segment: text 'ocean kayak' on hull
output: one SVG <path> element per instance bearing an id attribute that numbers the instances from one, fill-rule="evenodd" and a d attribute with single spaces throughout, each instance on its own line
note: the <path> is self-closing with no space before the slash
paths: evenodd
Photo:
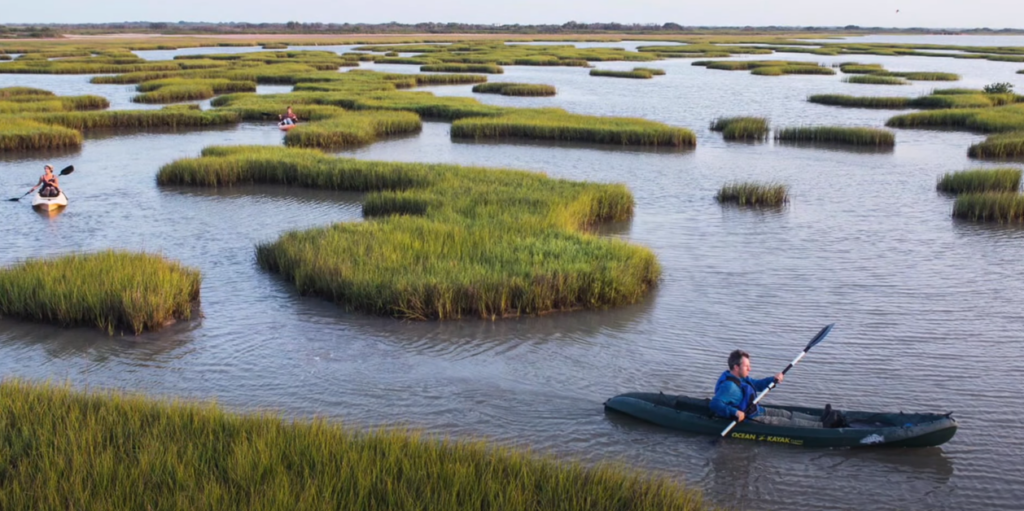
<path id="1" fill-rule="evenodd" d="M 802 428 L 767 425 L 748 420 L 740 423 L 727 435 L 731 438 L 813 447 L 864 447 L 868 446 L 927 447 L 940 445 L 950 440 L 957 431 L 957 423 L 949 414 L 915 413 L 887 413 L 843 411 L 849 426 L 841 428 Z M 710 400 L 654 393 L 635 392 L 618 395 L 605 402 L 606 408 L 666 427 L 701 434 L 718 435 L 730 424 L 730 420 L 714 416 L 708 405 Z M 771 406 L 765 408 L 775 408 L 817 416 L 823 415 L 823 409 L 788 406 Z"/>

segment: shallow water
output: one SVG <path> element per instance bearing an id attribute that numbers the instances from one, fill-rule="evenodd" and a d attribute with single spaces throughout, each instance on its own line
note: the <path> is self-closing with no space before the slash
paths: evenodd
<path id="1" fill-rule="evenodd" d="M 984 165 L 967 159 L 966 148 L 982 136 L 956 132 L 898 131 L 895 150 L 881 152 L 726 142 L 706 127 L 718 115 L 764 115 L 776 126 L 811 124 L 881 126 L 894 111 L 843 109 L 806 103 L 806 95 L 825 92 L 914 96 L 938 87 L 973 87 L 1008 80 L 1024 91 L 1023 64 L 937 58 L 864 56 L 855 60 L 881 63 L 891 70 L 951 71 L 964 75 L 961 82 L 915 82 L 911 87 L 844 84 L 839 76 L 763 77 L 691 66 L 689 60 L 596 64 L 613 70 L 651 64 L 669 73 L 647 81 L 589 77 L 586 69 L 510 67 L 495 80 L 553 84 L 560 90 L 554 98 L 517 98 L 471 94 L 469 86 L 428 88 L 437 94 L 471 96 L 488 103 L 513 106 L 555 106 L 586 114 L 640 116 L 696 130 L 697 150 L 632 150 L 571 144 L 451 142 L 445 123 L 426 123 L 422 133 L 339 153 L 356 158 L 498 166 L 536 170 L 571 179 L 627 183 L 637 200 L 635 220 L 605 227 L 603 233 L 652 247 L 664 267 L 664 280 L 648 300 L 630 307 L 491 322 L 412 323 L 349 313 L 321 300 L 298 296 L 290 285 L 256 267 L 252 247 L 290 230 L 361 219 L 360 196 L 270 186 L 206 190 L 156 187 L 159 166 L 215 144 L 280 144 L 282 135 L 271 122 L 189 132 L 91 133 L 79 153 L 0 155 L 0 189 L 13 198 L 30 188 L 44 163 L 77 168 L 62 181 L 72 204 L 53 217 L 36 214 L 24 202 L 2 204 L 0 265 L 24 258 L 111 247 L 159 252 L 203 271 L 202 318 L 143 336 L 109 338 L 101 332 L 0 320 L 0 374 L 146 392 L 153 395 L 210 398 L 236 410 L 273 409 L 289 416 L 326 416 L 359 426 L 402 424 L 444 435 L 487 438 L 592 462 L 612 460 L 667 473 L 704 490 L 714 503 L 745 509 L 1017 509 L 1024 496 L 1024 430 L 1013 406 L 1024 387 L 1014 356 L 1022 351 L 1024 229 L 951 221 L 951 199 L 933 190 L 939 174 Z M 835 451 L 735 442 L 713 446 L 708 438 L 669 431 L 602 411 L 602 401 L 621 392 L 650 389 L 705 397 L 735 347 L 752 352 L 756 376 L 780 371 L 824 324 L 838 324 L 768 401 L 867 410 L 954 411 L 962 428 L 950 443 L 934 449 Z M 731 180 L 773 180 L 791 185 L 792 204 L 782 211 L 758 212 L 719 207 L 712 197 L 719 186 Z M 90 85 L 87 77 L 0 75 L 0 86 L 32 85 L 64 94 L 102 94 L 120 108 L 134 108 L 131 86 Z M 833 63 L 852 59 L 792 54 L 778 58 Z M 413 73 L 416 66 L 362 64 L 364 68 Z"/>

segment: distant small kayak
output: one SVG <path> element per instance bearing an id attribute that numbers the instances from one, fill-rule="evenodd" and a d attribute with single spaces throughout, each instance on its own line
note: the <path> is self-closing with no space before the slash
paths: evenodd
<path id="1" fill-rule="evenodd" d="M 67 206 L 68 200 L 64 193 L 60 192 L 58 196 L 54 197 L 41 197 L 38 193 L 33 197 L 32 204 L 32 208 L 42 211 L 50 211 Z"/>
<path id="2" fill-rule="evenodd" d="M 864 447 L 869 446 L 924 447 L 942 445 L 956 434 L 957 424 L 950 414 L 923 413 L 843 411 L 850 426 L 839 428 L 807 428 L 774 426 L 748 420 L 740 423 L 728 434 L 730 438 L 812 447 Z M 719 435 L 732 421 L 714 416 L 708 405 L 709 400 L 656 393 L 633 392 L 613 397 L 604 404 L 606 408 L 665 427 L 700 434 Z M 768 406 L 816 416 L 822 415 L 823 409 L 788 406 Z"/>
<path id="3" fill-rule="evenodd" d="M 279 129 L 283 131 L 287 131 L 297 126 L 297 124 L 289 124 L 279 123 L 278 125 Z"/>

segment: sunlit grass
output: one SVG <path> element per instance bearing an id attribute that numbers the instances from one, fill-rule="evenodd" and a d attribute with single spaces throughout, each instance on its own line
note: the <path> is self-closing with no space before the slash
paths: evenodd
<path id="1" fill-rule="evenodd" d="M 788 189 L 786 185 L 771 183 L 743 182 L 725 184 L 716 194 L 716 200 L 720 203 L 730 203 L 745 206 L 758 206 L 777 207 L 789 202 Z"/>
<path id="2" fill-rule="evenodd" d="M 973 158 L 984 159 L 1017 159 L 1024 158 L 1024 131 L 1018 131 L 1009 133 L 990 135 L 985 141 L 971 145 L 968 151 L 968 156 Z"/>
<path id="3" fill-rule="evenodd" d="M 711 122 L 710 130 L 723 132 L 723 138 L 727 140 L 745 140 L 762 141 L 768 138 L 770 131 L 769 122 L 767 118 L 761 117 L 728 117 L 724 118 L 718 118 Z"/>
<path id="4" fill-rule="evenodd" d="M 4 463 L 4 484 L 0 486 L 0 509 L 148 510 L 201 509 L 232 511 L 267 509 L 419 511 L 423 510 L 700 511 L 711 508 L 697 491 L 672 480 L 618 464 L 585 465 L 576 461 L 559 461 L 552 456 L 470 439 L 452 439 L 404 429 L 360 430 L 322 419 L 288 420 L 267 411 L 246 415 L 229 413 L 212 403 L 158 400 L 120 392 L 92 390 L 88 393 L 62 386 L 7 379 L 0 383 L 0 458 Z"/>
<path id="5" fill-rule="evenodd" d="M 155 255 L 115 251 L 106 251 L 90 254 L 75 254 L 49 259 L 31 259 L 7 268 L 0 268 L 0 315 L 66 326 L 92 325 L 112 333 L 123 330 L 135 334 L 160 328 L 170 321 L 190 318 L 199 296 L 201 279 L 198 271 Z"/>
<path id="6" fill-rule="evenodd" d="M 157 183 L 199 186 L 230 186 L 234 184 L 265 183 L 367 192 L 362 211 L 370 220 L 288 233 L 256 248 L 259 265 L 290 280 L 300 293 L 320 296 L 357 311 L 416 319 L 494 318 L 581 308 L 600 308 L 636 302 L 646 295 L 659 278 L 660 268 L 652 252 L 645 248 L 587 234 L 586 230 L 601 222 L 631 218 L 634 199 L 624 186 L 564 181 L 529 172 L 429 164 L 379 162 L 330 157 L 316 151 L 267 147 L 217 147 L 205 149 L 203 158 L 179 160 L 161 168 Z"/>
<path id="7" fill-rule="evenodd" d="M 508 96 L 554 96 L 557 90 L 554 86 L 538 84 L 511 83 L 503 82 L 492 82 L 477 85 L 473 87 L 472 91 L 476 93 L 495 93 Z"/>
<path id="8" fill-rule="evenodd" d="M 937 191 L 955 194 L 968 193 L 997 192 L 1017 192 L 1020 188 L 1022 171 L 1018 168 L 996 168 L 992 169 L 977 169 L 948 173 L 942 176 L 937 183 Z"/>
<path id="9" fill-rule="evenodd" d="M 817 126 L 815 127 L 790 127 L 776 130 L 775 135 L 776 140 L 791 142 L 806 142 L 843 144 L 863 146 L 890 147 L 895 145 L 895 136 L 891 131 L 872 128 L 850 127 Z"/>
<path id="10" fill-rule="evenodd" d="M 696 145 L 696 138 L 693 131 L 639 118 L 602 117 L 572 114 L 559 109 L 517 109 L 506 114 L 493 117 L 473 117 L 454 121 L 450 132 L 453 138 L 495 139 L 508 138 L 524 138 L 538 140 L 551 140 L 571 142 L 585 142 L 631 146 L 649 146 L 692 147 Z"/>

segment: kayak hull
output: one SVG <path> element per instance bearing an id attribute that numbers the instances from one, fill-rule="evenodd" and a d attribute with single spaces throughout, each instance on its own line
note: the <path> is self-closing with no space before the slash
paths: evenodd
<path id="1" fill-rule="evenodd" d="M 32 204 L 33 208 L 40 211 L 50 211 L 65 207 L 67 206 L 68 202 L 67 198 L 62 191 L 57 197 L 43 197 L 37 194 L 33 197 Z"/>
<path id="2" fill-rule="evenodd" d="M 928 447 L 940 445 L 950 440 L 955 434 L 958 426 L 950 414 L 914 413 L 890 413 L 843 411 L 851 426 L 843 428 L 800 428 L 776 426 L 747 421 L 738 424 L 729 434 L 730 438 L 809 447 L 863 447 L 876 446 L 899 447 Z M 708 406 L 709 400 L 655 393 L 635 393 L 620 394 L 605 402 L 605 408 L 665 427 L 699 434 L 718 435 L 732 422 L 713 415 Z M 777 408 L 817 416 L 824 414 L 822 409 L 791 406 L 771 406 L 765 408 Z"/>
<path id="3" fill-rule="evenodd" d="M 296 124 L 279 124 L 279 129 L 286 132 L 297 126 Z"/>

